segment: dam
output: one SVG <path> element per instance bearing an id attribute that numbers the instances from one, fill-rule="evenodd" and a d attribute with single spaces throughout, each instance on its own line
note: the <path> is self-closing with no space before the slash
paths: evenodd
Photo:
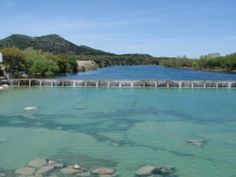
<path id="1" fill-rule="evenodd" d="M 236 88 L 236 80 L 228 81 L 223 80 L 225 81 L 195 80 L 69 80 L 47 79 L 10 79 L 8 80 L 2 80 L 0 84 L 7 84 L 11 86 L 16 86 L 20 87 L 25 86 L 32 87 L 30 86 L 49 87 L 106 87 L 129 88 Z"/>

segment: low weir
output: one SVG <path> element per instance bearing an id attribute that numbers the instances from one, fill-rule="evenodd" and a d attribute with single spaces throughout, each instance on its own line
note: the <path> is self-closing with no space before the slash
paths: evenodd
<path id="1" fill-rule="evenodd" d="M 129 88 L 236 88 L 236 81 L 217 81 L 189 80 L 66 80 L 46 79 L 12 79 L 8 80 L 2 81 L 1 80 L 2 84 L 8 84 L 11 86 L 19 86 L 17 87 L 25 86 L 32 87 L 30 86 L 51 87 L 106 87 Z"/>

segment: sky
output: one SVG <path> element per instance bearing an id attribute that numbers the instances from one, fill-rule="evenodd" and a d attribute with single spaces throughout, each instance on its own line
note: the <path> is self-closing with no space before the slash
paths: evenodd
<path id="1" fill-rule="evenodd" d="M 74 43 L 80 45 L 86 45 L 91 47 L 109 52 L 120 54 L 127 53 L 146 53 L 155 56 L 186 56 L 195 58 L 205 54 L 217 52 L 223 55 L 236 52 L 236 0 L 0 0 L 0 40 L 12 34 L 22 34 L 34 36 L 38 36 L 50 34 L 57 34 Z"/>

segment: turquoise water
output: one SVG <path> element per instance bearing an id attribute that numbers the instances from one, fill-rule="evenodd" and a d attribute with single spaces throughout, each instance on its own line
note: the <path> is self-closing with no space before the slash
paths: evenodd
<path id="1" fill-rule="evenodd" d="M 115 89 L 97 88 L 12 88 L 0 93 L 0 169 L 9 172 L 24 166 L 30 161 L 37 158 L 45 158 L 57 160 L 69 165 L 75 163 L 88 168 L 93 168 L 103 166 L 116 168 L 117 174 L 123 177 L 134 176 L 135 171 L 142 165 L 168 165 L 176 167 L 178 177 L 235 177 L 236 171 L 236 99 L 236 90 L 231 89 Z M 184 142 L 187 139 L 204 139 L 207 143 L 200 147 Z M 26 112 L 22 109 L 28 106 L 39 106 L 39 110 L 32 112 Z"/>
<path id="2" fill-rule="evenodd" d="M 185 69 L 168 68 L 155 65 L 143 65 L 139 66 L 118 66 L 99 69 L 98 70 L 75 74 L 72 74 L 62 75 L 57 78 L 64 79 L 93 79 L 100 80 L 104 79 L 111 80 L 117 79 L 118 80 L 128 80 L 126 79 L 133 80 L 236 80 L 236 74 L 223 73 L 200 71 L 195 70 Z"/>

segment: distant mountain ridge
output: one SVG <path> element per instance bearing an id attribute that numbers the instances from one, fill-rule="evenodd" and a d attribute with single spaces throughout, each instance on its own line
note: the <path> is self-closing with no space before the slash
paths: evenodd
<path id="1" fill-rule="evenodd" d="M 36 37 L 27 36 L 27 35 L 14 34 L 1 40 L 0 41 L 0 49 L 5 48 L 11 47 L 15 47 L 23 50 L 24 49 L 29 48 L 31 47 L 35 49 L 39 49 L 46 52 L 49 52 L 57 54 L 69 54 L 82 55 L 80 54 L 89 55 L 113 55 L 113 54 L 99 50 L 91 48 L 90 47 L 81 45 L 79 46 L 67 40 L 56 34 L 42 36 Z"/>

